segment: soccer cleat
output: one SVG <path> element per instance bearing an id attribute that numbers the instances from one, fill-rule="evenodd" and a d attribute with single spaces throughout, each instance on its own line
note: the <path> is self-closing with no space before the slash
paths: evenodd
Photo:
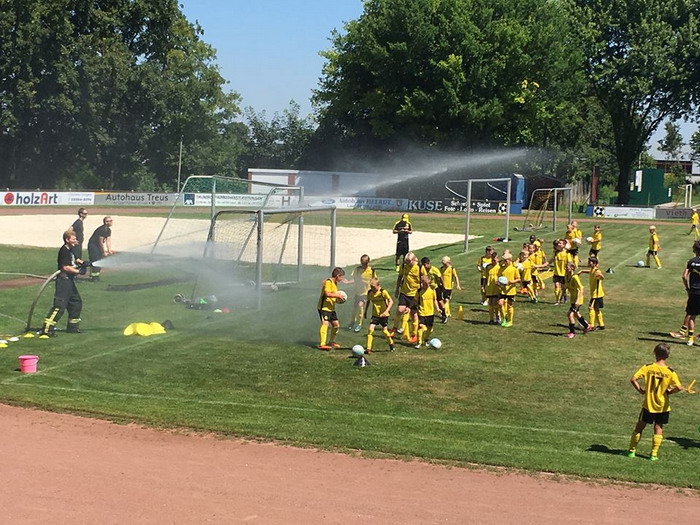
<path id="1" fill-rule="evenodd" d="M 448 320 L 447 316 L 443 316 L 441 320 L 442 325 L 443 324 L 445 324 L 449 321 Z"/>
<path id="2" fill-rule="evenodd" d="M 412 344 L 417 343 L 418 339 L 417 336 L 413 336 L 408 338 L 408 342 Z"/>
<path id="3" fill-rule="evenodd" d="M 655 269 L 660 270 L 663 268 L 660 266 Z"/>
<path id="4" fill-rule="evenodd" d="M 395 348 L 396 347 L 392 344 L 393 345 L 389 345 L 389 350 L 390 352 L 394 352 Z"/>
<path id="5" fill-rule="evenodd" d="M 571 332 L 566 334 L 565 333 L 565 337 L 569 339 L 571 339 L 575 337 L 575 333 Z"/>
<path id="6" fill-rule="evenodd" d="M 630 458 L 635 458 L 636 456 L 636 452 L 634 451 L 630 451 L 627 453 L 627 457 Z"/>
<path id="7" fill-rule="evenodd" d="M 599 326 L 595 329 L 600 330 L 605 330 L 605 326 Z"/>
<path id="8" fill-rule="evenodd" d="M 693 346 L 695 338 L 693 336 L 689 336 L 686 343 L 689 346 Z"/>
<path id="9" fill-rule="evenodd" d="M 354 327 L 354 332 L 356 333 L 360 332 L 361 328 L 362 327 L 358 324 L 357 323 Z"/>
<path id="10" fill-rule="evenodd" d="M 649 457 L 650 461 L 658 461 L 658 456 L 654 455 L 652 455 Z"/>
<path id="11" fill-rule="evenodd" d="M 324 351 L 330 351 L 331 349 L 331 347 L 327 345 L 319 345 L 318 348 L 319 350 Z"/>
<path id="12" fill-rule="evenodd" d="M 431 347 L 430 342 L 428 341 L 426 341 L 424 345 L 427 348 Z"/>
<path id="13" fill-rule="evenodd" d="M 484 306 L 488 306 L 488 301 L 486 300 L 481 303 Z"/>
<path id="14" fill-rule="evenodd" d="M 584 329 L 583 333 L 586 334 L 595 330 L 595 327 L 589 325 Z"/>
<path id="15" fill-rule="evenodd" d="M 512 321 L 508 321 L 502 326 L 507 327 L 512 327 L 513 325 Z"/>
<path id="16" fill-rule="evenodd" d="M 399 334 L 403 334 L 403 328 L 398 328 L 393 331 L 392 335 L 394 335 L 394 333 Z"/>
<path id="17" fill-rule="evenodd" d="M 553 303 L 555 305 L 559 305 L 561 303 L 557 301 Z"/>
<path id="18" fill-rule="evenodd" d="M 507 321 L 506 320 L 502 320 L 499 324 L 501 325 L 499 326 L 505 327 L 507 325 Z"/>
<path id="19" fill-rule="evenodd" d="M 419 343 L 418 343 L 414 345 L 414 348 L 419 349 L 421 348 L 421 344 Z"/>
<path id="20" fill-rule="evenodd" d="M 355 326 L 355 324 L 354 323 L 350 323 L 347 327 L 348 330 L 353 330 Z"/>
<path id="21" fill-rule="evenodd" d="M 365 350 L 365 354 L 370 354 L 372 353 L 372 349 L 368 348 L 366 349 Z"/>
<path id="22" fill-rule="evenodd" d="M 341 348 L 341 345 L 339 343 L 335 342 L 331 342 L 330 345 L 331 348 Z"/>

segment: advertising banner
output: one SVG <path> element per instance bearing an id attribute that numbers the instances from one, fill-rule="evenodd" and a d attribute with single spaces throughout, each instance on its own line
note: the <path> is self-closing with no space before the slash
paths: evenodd
<path id="1" fill-rule="evenodd" d="M 649 208 L 621 207 L 617 206 L 598 206 L 593 209 L 593 216 L 612 218 L 624 218 L 647 219 L 651 219 L 655 218 L 655 208 Z"/>
<path id="2" fill-rule="evenodd" d="M 173 205 L 177 196 L 177 193 L 146 193 L 124 192 L 99 192 L 95 194 L 95 205 L 116 206 L 164 206 L 168 207 Z"/>
<path id="3" fill-rule="evenodd" d="M 690 220 L 692 212 L 692 208 L 656 208 L 655 213 L 655 218 L 660 219 L 679 219 Z"/>
<path id="4" fill-rule="evenodd" d="M 38 191 L 9 191 L 7 192 L 0 192 L 0 202 L 4 205 L 35 206 L 60 205 L 80 205 L 85 206 L 94 204 L 94 193 L 90 192 L 56 192 L 50 191 L 46 192 Z"/>

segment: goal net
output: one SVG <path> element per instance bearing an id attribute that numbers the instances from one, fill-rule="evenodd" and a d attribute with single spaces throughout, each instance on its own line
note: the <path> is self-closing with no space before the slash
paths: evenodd
<path id="1" fill-rule="evenodd" d="M 211 221 L 203 257 L 190 300 L 215 295 L 219 299 L 226 295 L 237 298 L 235 304 L 260 307 L 265 293 L 299 283 L 304 279 L 318 279 L 320 275 L 326 275 L 335 264 L 336 214 L 334 206 L 319 207 L 298 207 L 259 209 L 233 209 L 218 211 Z"/>
<path id="2" fill-rule="evenodd" d="M 556 231 L 557 227 L 557 218 L 565 217 L 570 224 L 572 217 L 572 188 L 545 188 L 537 189 L 532 192 L 527 212 L 524 218 L 522 227 L 515 229 L 518 231 L 537 231 L 551 228 L 551 231 Z"/>

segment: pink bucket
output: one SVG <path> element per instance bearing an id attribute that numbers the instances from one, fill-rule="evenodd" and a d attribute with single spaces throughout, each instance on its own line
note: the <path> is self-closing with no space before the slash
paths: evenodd
<path id="1" fill-rule="evenodd" d="M 22 373 L 36 373 L 38 364 L 39 356 L 35 355 L 22 355 L 18 357 L 20 365 L 20 369 Z"/>

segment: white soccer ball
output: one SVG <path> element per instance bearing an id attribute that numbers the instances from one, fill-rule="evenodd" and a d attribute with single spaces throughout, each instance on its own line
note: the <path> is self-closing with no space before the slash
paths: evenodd
<path id="1" fill-rule="evenodd" d="M 363 346 L 358 344 L 353 346 L 351 350 L 353 354 L 354 355 L 359 357 L 360 356 L 364 355 L 365 351 L 366 350 L 362 347 Z"/>
<path id="2" fill-rule="evenodd" d="M 638 266 L 636 267 L 645 267 L 645 262 L 643 260 L 639 260 L 636 265 Z"/>
<path id="3" fill-rule="evenodd" d="M 587 243 L 591 244 L 592 243 L 594 242 L 594 238 L 589 236 L 589 237 L 586 238 Z"/>
<path id="4" fill-rule="evenodd" d="M 442 343 L 439 339 L 435 338 L 434 338 L 429 341 L 430 346 L 434 348 L 435 349 L 440 349 L 442 345 Z"/>
<path id="5" fill-rule="evenodd" d="M 581 239 L 579 238 L 574 238 L 572 241 L 574 245 L 579 246 L 581 243 Z"/>
<path id="6" fill-rule="evenodd" d="M 516 268 L 520 271 L 522 271 L 524 267 L 523 266 L 521 263 L 517 263 L 516 266 Z"/>
<path id="7" fill-rule="evenodd" d="M 509 282 L 508 278 L 504 276 L 500 276 L 499 278 L 498 276 L 498 282 L 499 284 L 504 286 L 509 284 Z"/>
<path id="8" fill-rule="evenodd" d="M 341 290 L 337 292 L 340 296 L 341 297 L 337 298 L 337 302 L 341 303 L 341 304 L 346 302 L 347 300 L 347 293 Z"/>

